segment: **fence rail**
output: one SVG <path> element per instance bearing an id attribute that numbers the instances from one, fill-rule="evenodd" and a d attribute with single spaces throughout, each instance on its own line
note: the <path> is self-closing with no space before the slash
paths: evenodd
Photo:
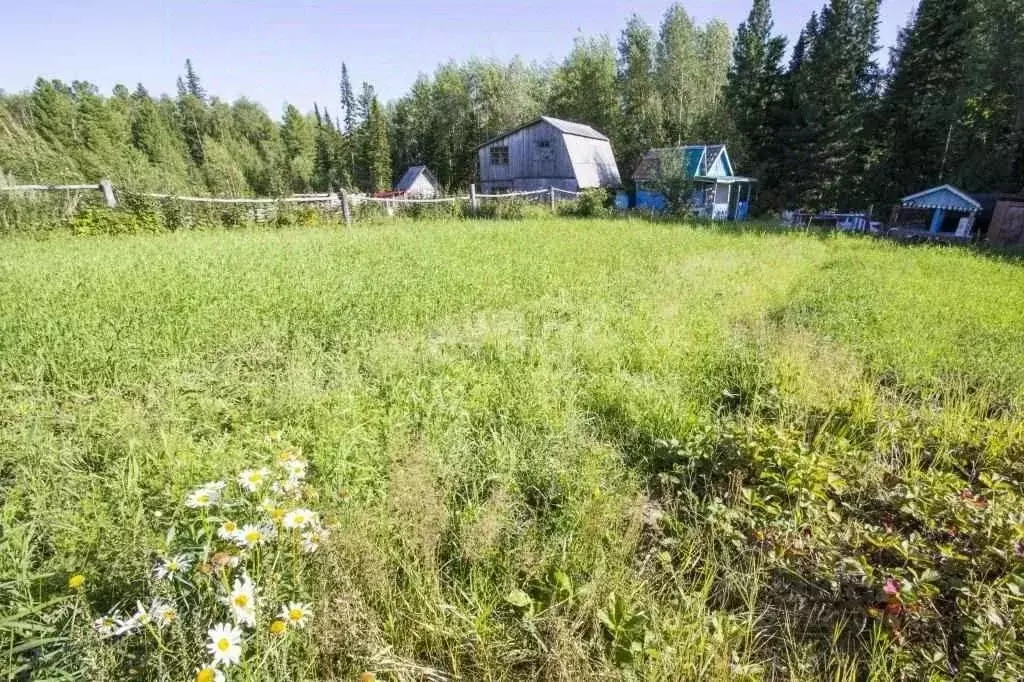
<path id="1" fill-rule="evenodd" d="M 99 184 L 76 184 L 74 185 L 24 185 L 0 186 L 0 191 L 45 191 L 58 190 L 62 191 L 85 190 L 100 190 Z"/>
<path id="2" fill-rule="evenodd" d="M 471 185 L 469 194 L 434 198 L 386 197 L 375 197 L 344 192 L 307 193 L 278 198 L 216 197 L 183 196 L 166 193 L 139 192 L 131 190 L 115 190 L 110 180 L 104 179 L 95 184 L 46 185 L 41 184 L 0 186 L 0 191 L 14 192 L 81 191 L 98 191 L 102 193 L 107 207 L 114 208 L 118 205 L 117 194 L 169 201 L 214 205 L 252 206 L 257 220 L 262 220 L 266 215 L 264 208 L 288 204 L 322 205 L 331 210 L 341 210 L 346 224 L 352 224 L 352 206 L 366 202 L 384 205 L 390 210 L 403 206 L 467 202 L 473 214 L 479 211 L 481 200 L 501 201 L 517 198 L 540 198 L 547 195 L 552 211 L 556 206 L 556 196 L 580 197 L 580 193 L 553 187 L 539 190 L 493 194 L 477 193 L 475 185 Z"/>

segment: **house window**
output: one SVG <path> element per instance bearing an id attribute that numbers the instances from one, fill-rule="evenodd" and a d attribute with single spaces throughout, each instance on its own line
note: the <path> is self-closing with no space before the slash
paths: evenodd
<path id="1" fill-rule="evenodd" d="M 538 140 L 536 143 L 536 159 L 539 161 L 550 161 L 554 159 L 554 148 L 551 140 Z"/>
<path id="2" fill-rule="evenodd" d="M 505 166 L 509 165 L 509 148 L 506 146 L 495 146 L 490 148 L 490 159 L 491 165 L 498 166 Z"/>

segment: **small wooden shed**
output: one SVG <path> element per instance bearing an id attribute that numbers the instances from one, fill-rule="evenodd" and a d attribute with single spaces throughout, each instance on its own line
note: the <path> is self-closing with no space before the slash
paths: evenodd
<path id="1" fill-rule="evenodd" d="M 542 117 L 486 142 L 477 148 L 480 188 L 483 193 L 499 193 L 542 190 L 552 187 L 573 192 L 588 188 L 619 188 L 621 181 L 609 138 L 589 126 L 546 116 Z"/>
<path id="2" fill-rule="evenodd" d="M 924 233 L 938 237 L 950 237 L 958 239 L 970 239 L 975 218 L 982 210 L 981 204 L 973 198 L 949 184 L 935 187 L 907 196 L 902 199 L 891 220 L 892 226 L 904 232 L 910 231 Z"/>
<path id="3" fill-rule="evenodd" d="M 1004 246 L 1024 246 L 1024 196 L 1002 196 L 997 201 L 988 227 L 987 240 L 992 244 Z"/>
<path id="4" fill-rule="evenodd" d="M 409 167 L 395 187 L 395 193 L 410 199 L 420 199 L 435 198 L 441 194 L 441 188 L 434 174 L 424 165 Z"/>

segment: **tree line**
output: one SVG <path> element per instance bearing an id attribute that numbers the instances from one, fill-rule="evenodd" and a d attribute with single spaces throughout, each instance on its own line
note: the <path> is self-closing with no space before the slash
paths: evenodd
<path id="1" fill-rule="evenodd" d="M 607 37 L 578 37 L 566 58 L 558 65 L 476 59 L 442 64 L 431 75 L 420 75 L 403 97 L 383 104 L 369 82 L 354 89 L 346 66 L 342 64 L 337 102 L 306 113 L 289 104 L 278 121 L 250 99 L 228 103 L 207 94 L 191 62 L 187 62 L 175 96 L 152 96 L 140 83 L 133 92 L 120 85 L 105 97 L 90 83 L 38 80 L 31 92 L 0 95 L 0 169 L 16 179 L 56 183 L 108 177 L 123 185 L 172 192 L 201 191 L 219 195 L 277 195 L 342 187 L 385 191 L 408 165 L 427 164 L 447 189 L 465 188 L 474 178 L 477 144 L 544 113 L 589 124 L 610 135 L 625 180 L 648 148 L 693 143 L 727 142 L 737 173 L 759 178 L 758 208 L 770 211 L 792 206 L 854 208 L 887 203 L 913 190 L 948 181 L 970 191 L 1021 191 L 1024 187 L 1024 0 L 922 0 L 884 66 L 878 61 L 878 0 L 830 0 L 810 17 L 793 46 L 774 32 L 770 0 L 755 0 L 747 18 L 734 33 L 718 19 L 699 26 L 678 2 L 668 7 L 658 27 L 631 16 L 614 43 Z"/>

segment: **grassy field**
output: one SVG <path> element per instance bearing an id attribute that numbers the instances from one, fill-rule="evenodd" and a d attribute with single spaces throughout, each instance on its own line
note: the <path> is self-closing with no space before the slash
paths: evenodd
<path id="1" fill-rule="evenodd" d="M 27 679 L 206 679 L 208 628 L 217 623 L 245 622 L 240 663 L 220 665 L 229 680 L 379 679 L 406 680 L 1022 679 L 1024 670 L 1024 264 L 956 249 L 902 247 L 869 239 L 704 229 L 621 221 L 548 221 L 410 224 L 369 229 L 214 232 L 126 237 L 6 239 L 0 245 L 0 669 Z M 219 528 L 225 521 L 256 525 L 268 540 L 254 544 Z M 243 574 L 254 580 L 256 609 L 223 603 L 246 588 Z M 235 479 L 246 468 L 267 479 L 251 493 Z M 297 509 L 319 513 L 320 524 L 305 525 L 280 513 Z M 281 607 L 307 603 L 313 615 L 291 622 Z M 101 617 L 114 611 L 123 634 L 109 635 Z"/>

